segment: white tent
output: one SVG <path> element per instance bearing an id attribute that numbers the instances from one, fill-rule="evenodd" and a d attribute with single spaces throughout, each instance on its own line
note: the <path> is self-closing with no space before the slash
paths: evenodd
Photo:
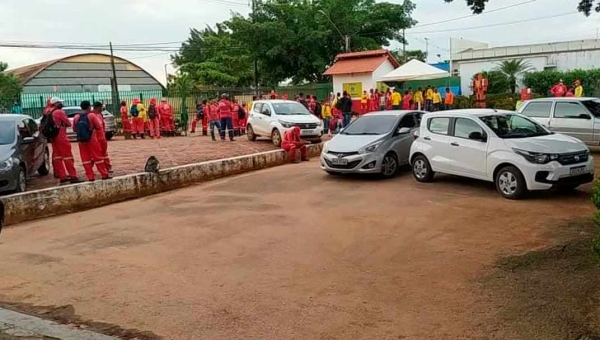
<path id="1" fill-rule="evenodd" d="M 379 81 L 397 81 L 426 80 L 449 77 L 449 72 L 437 68 L 416 59 L 413 59 L 396 69 L 380 78 Z"/>

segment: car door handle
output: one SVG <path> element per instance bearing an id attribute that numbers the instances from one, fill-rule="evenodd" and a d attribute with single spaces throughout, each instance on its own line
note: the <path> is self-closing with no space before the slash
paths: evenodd
<path id="1" fill-rule="evenodd" d="M 432 139 L 429 137 L 424 137 L 424 140 L 426 140 L 430 141 Z"/>
<path id="2" fill-rule="evenodd" d="M 449 143 L 453 146 L 454 146 L 458 147 L 459 145 L 459 144 L 455 142 L 451 142 L 453 143 Z"/>

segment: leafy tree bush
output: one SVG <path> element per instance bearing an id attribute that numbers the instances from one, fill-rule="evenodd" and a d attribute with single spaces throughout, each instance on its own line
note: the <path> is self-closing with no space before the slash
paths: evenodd
<path id="1" fill-rule="evenodd" d="M 595 213 L 593 218 L 594 222 L 598 228 L 597 236 L 595 237 L 591 248 L 600 261 L 600 210 L 597 210 Z M 600 209 L 600 181 L 596 181 L 596 182 L 593 188 L 592 201 L 597 209 Z"/>
<path id="2" fill-rule="evenodd" d="M 563 79 L 564 83 L 568 86 L 573 83 L 576 79 L 580 79 L 584 88 L 584 95 L 590 96 L 594 96 L 600 88 L 600 69 L 594 69 L 592 70 L 582 70 L 562 71 L 550 70 L 526 73 L 523 80 L 525 86 L 531 88 L 534 93 L 542 95 L 548 95 L 551 87 L 561 79 Z"/>
<path id="3" fill-rule="evenodd" d="M 7 63 L 0 62 L 0 111 L 6 110 L 10 110 L 10 109 L 15 101 L 19 101 L 22 88 L 18 78 L 12 75 L 8 75 L 3 73 L 8 67 Z"/>
<path id="4" fill-rule="evenodd" d="M 484 78 L 488 79 L 488 94 L 500 94 L 509 92 L 510 86 L 508 77 L 501 72 L 497 70 L 493 70 L 491 71 L 482 71 Z M 474 74 L 471 80 L 474 81 L 478 74 Z"/>

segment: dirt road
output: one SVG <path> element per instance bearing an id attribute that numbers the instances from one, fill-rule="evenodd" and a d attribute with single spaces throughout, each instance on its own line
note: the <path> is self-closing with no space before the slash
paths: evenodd
<path id="1" fill-rule="evenodd" d="M 486 183 L 440 176 L 435 184 L 417 184 L 406 171 L 397 179 L 386 181 L 364 178 L 330 177 L 319 170 L 316 161 L 266 170 L 135 201 L 5 229 L 0 240 L 0 300 L 33 310 L 35 306 L 74 306 L 65 309 L 85 319 L 148 332 L 169 339 L 489 339 L 520 339 L 506 322 L 496 318 L 503 303 L 494 302 L 479 280 L 487 275 L 499 257 L 518 254 L 552 245 L 568 221 L 592 215 L 588 189 L 568 195 L 544 194 L 522 201 L 505 201 Z"/>

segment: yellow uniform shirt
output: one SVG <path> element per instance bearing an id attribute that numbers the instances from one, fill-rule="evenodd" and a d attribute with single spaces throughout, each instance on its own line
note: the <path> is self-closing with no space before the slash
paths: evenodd
<path id="1" fill-rule="evenodd" d="M 438 104 L 442 102 L 441 95 L 439 92 L 435 92 L 437 93 L 433 93 L 433 97 L 432 100 L 434 104 Z"/>
<path id="2" fill-rule="evenodd" d="M 147 111 L 145 105 L 141 103 L 139 103 L 138 105 L 137 103 L 138 114 L 138 118 L 142 118 L 145 121 L 147 121 Z"/>
<path id="3" fill-rule="evenodd" d="M 321 114 L 323 119 L 328 119 L 332 117 L 331 108 L 329 105 L 323 105 Z"/>
<path id="4" fill-rule="evenodd" d="M 582 97 L 583 95 L 583 87 L 580 85 L 575 88 L 575 91 L 574 96 L 577 97 Z"/>
<path id="5" fill-rule="evenodd" d="M 392 92 L 391 99 L 392 105 L 395 106 L 400 105 L 401 99 L 402 98 L 399 92 L 394 92 L 393 94 Z"/>
<path id="6" fill-rule="evenodd" d="M 434 93 L 432 89 L 427 89 L 426 94 L 426 100 L 433 100 L 433 95 Z"/>
<path id="7" fill-rule="evenodd" d="M 418 103 L 422 103 L 423 101 L 423 95 L 422 91 L 416 91 L 413 97 L 414 102 Z"/>
<path id="8" fill-rule="evenodd" d="M 361 104 L 367 104 L 368 102 L 368 98 L 369 98 L 367 94 L 363 94 L 361 97 Z"/>

